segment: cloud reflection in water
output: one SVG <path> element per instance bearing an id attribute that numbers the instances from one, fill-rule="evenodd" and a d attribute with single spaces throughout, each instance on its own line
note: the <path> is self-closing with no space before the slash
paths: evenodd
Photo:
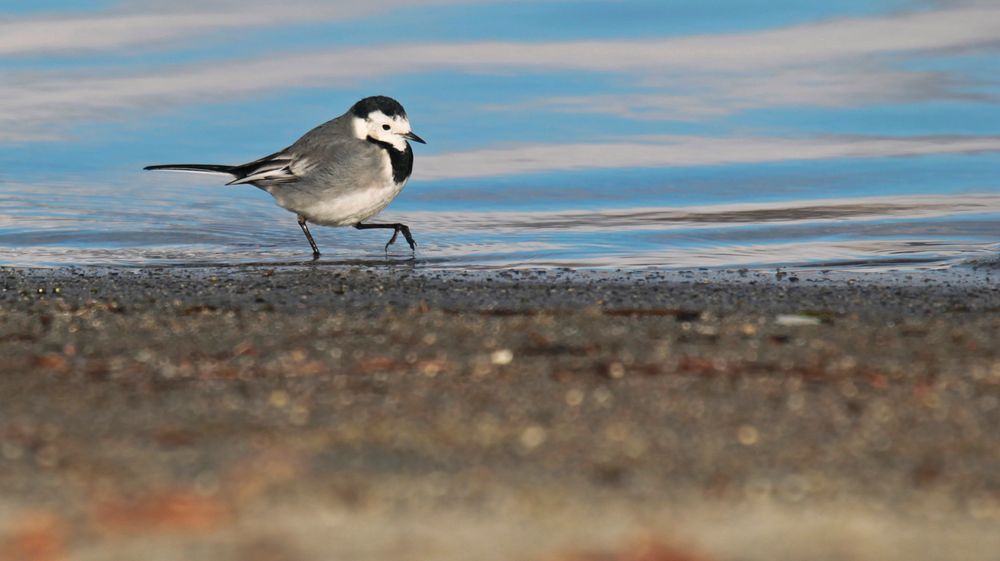
<path id="1" fill-rule="evenodd" d="M 613 3 L 555 2 L 496 3 L 479 0 L 382 0 L 366 3 L 287 0 L 279 13 L 263 0 L 120 0 L 86 8 L 55 0 L 45 12 L 1 14 L 0 25 L 0 264 L 253 262 L 297 260 L 304 245 L 290 217 L 257 192 L 211 187 L 211 180 L 155 177 L 137 171 L 145 164 L 163 160 L 242 162 L 277 149 L 314 125 L 341 112 L 362 94 L 389 93 L 401 98 L 430 144 L 417 152 L 415 178 L 386 215 L 411 223 L 420 243 L 420 260 L 438 266 L 575 265 L 586 266 L 672 266 L 845 263 L 945 263 L 995 252 L 1000 226 L 995 170 L 1000 166 L 1000 56 L 1000 5 L 990 1 L 844 3 L 835 7 L 776 1 L 745 22 L 735 0 L 717 0 L 710 19 L 667 2 L 645 2 L 633 13 Z M 317 234 L 340 259 L 379 259 L 380 240 L 354 232 L 321 229 Z M 795 168 L 783 181 L 769 182 L 757 169 Z M 883 178 L 854 172 L 875 161 Z M 700 169 L 704 184 L 679 180 Z"/>

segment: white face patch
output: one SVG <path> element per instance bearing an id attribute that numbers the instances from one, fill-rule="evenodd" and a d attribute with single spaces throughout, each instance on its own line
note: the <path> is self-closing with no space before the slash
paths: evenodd
<path id="1" fill-rule="evenodd" d="M 407 119 L 401 116 L 390 117 L 377 110 L 368 115 L 367 119 L 354 117 L 352 122 L 355 135 L 361 139 L 371 138 L 390 144 L 399 151 L 404 151 L 406 147 L 406 139 L 400 136 L 411 132 L 411 127 Z"/>

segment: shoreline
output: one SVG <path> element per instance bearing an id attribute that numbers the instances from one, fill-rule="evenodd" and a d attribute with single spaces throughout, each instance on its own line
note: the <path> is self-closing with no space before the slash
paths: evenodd
<path id="1" fill-rule="evenodd" d="M 263 539 L 285 559 L 327 559 L 333 551 L 356 559 L 417 558 L 550 559 L 621 547 L 640 536 L 702 552 L 707 560 L 821 557 L 861 559 L 933 559 L 962 543 L 968 559 L 990 559 L 1000 543 L 992 531 L 1000 513 L 1000 295 L 992 269 L 891 274 L 735 271 L 525 271 L 453 272 L 425 268 L 255 267 L 230 268 L 70 269 L 0 269 L 0 354 L 7 360 L 0 379 L 0 500 L 0 559 L 27 517 L 76 558 L 128 558 L 138 540 L 158 544 L 152 559 L 184 559 L 211 550 L 215 559 L 248 559 Z M 787 550 L 776 539 L 786 531 L 800 534 Z"/>

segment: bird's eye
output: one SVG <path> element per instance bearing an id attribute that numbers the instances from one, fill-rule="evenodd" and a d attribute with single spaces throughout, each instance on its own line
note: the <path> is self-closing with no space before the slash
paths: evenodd
<path id="1" fill-rule="evenodd" d="M 390 130 L 391 126 L 387 124 L 383 124 L 382 126 L 383 130 L 387 130 L 386 131 Z"/>

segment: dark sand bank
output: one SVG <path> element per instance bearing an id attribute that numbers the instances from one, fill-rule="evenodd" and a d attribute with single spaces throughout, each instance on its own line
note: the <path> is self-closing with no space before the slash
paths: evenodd
<path id="1" fill-rule="evenodd" d="M 495 559 L 499 560 L 610 559 L 656 561 L 691 559 L 995 559 L 1000 542 L 1000 291 L 989 269 L 900 274 L 685 272 L 584 273 L 552 271 L 460 273 L 404 267 L 319 267 L 110 270 L 0 270 L 0 559 Z M 649 549 L 646 539 L 669 545 L 672 551 Z"/>

